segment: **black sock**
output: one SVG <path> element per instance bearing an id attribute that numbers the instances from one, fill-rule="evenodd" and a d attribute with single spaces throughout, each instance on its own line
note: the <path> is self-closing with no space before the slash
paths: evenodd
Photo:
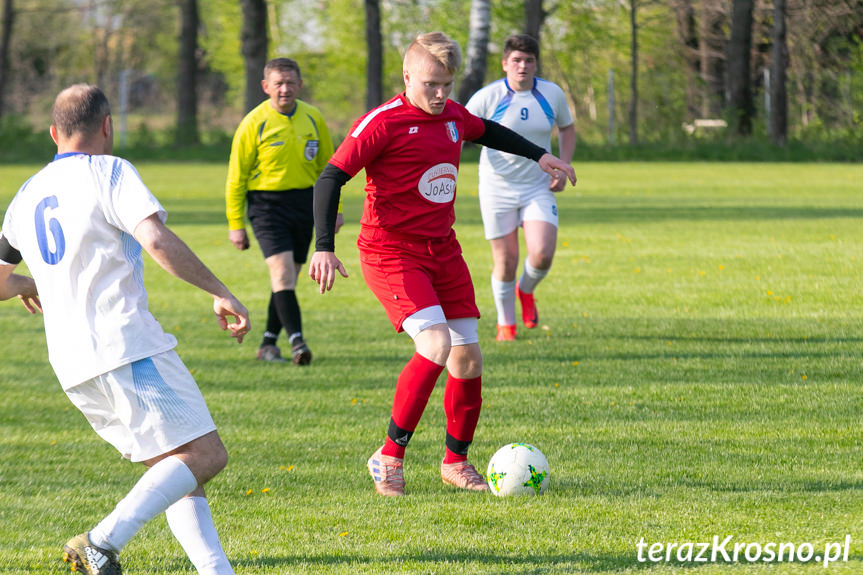
<path id="1" fill-rule="evenodd" d="M 275 299 L 273 294 L 271 293 L 268 309 L 266 328 L 261 345 L 276 345 L 279 333 L 282 327 L 275 304 Z"/>
<path id="2" fill-rule="evenodd" d="M 273 293 L 272 297 L 274 301 L 278 316 L 289 337 L 302 333 L 302 325 L 301 314 L 294 290 L 284 290 Z"/>

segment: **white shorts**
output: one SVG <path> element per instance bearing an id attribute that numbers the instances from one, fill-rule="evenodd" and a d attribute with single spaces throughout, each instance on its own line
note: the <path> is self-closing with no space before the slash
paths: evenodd
<path id="1" fill-rule="evenodd" d="M 67 395 L 72 402 L 85 416 L 95 431 L 104 439 L 111 444 L 126 458 L 136 462 L 147 460 L 171 451 L 216 429 L 203 397 L 195 381 L 175 351 L 171 350 L 121 367 L 66 390 Z"/>
<path id="2" fill-rule="evenodd" d="M 450 334 L 452 346 L 457 346 L 478 343 L 478 318 L 474 317 L 447 319 L 441 306 L 431 306 L 420 310 L 405 319 L 401 325 L 404 330 L 413 340 L 423 330 L 438 324 L 447 324 Z"/>
<path id="3" fill-rule="evenodd" d="M 559 221 L 555 195 L 548 187 L 548 180 L 544 179 L 536 185 L 513 185 L 500 178 L 480 175 L 479 188 L 480 205 L 486 239 L 493 239 L 505 236 L 517 229 L 525 220 L 547 222 L 557 227 Z"/>

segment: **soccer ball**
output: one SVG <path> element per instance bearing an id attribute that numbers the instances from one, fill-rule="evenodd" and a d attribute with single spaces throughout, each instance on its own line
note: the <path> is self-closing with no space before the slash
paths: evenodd
<path id="1" fill-rule="evenodd" d="M 512 443 L 500 448 L 492 457 L 487 468 L 487 480 L 492 493 L 497 496 L 522 495 L 538 495 L 544 492 L 549 482 L 550 472 L 548 461 L 539 449 L 526 443 Z"/>

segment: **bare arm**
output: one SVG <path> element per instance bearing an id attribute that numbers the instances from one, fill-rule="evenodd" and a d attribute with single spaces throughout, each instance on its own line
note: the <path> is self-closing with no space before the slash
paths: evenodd
<path id="1" fill-rule="evenodd" d="M 574 154 L 576 137 L 575 139 L 575 134 L 574 124 L 558 129 L 559 158 L 570 165 Z M 566 178 L 561 175 L 552 177 L 550 188 L 553 191 L 560 191 L 564 189 L 566 184 Z"/>
<path id="2" fill-rule="evenodd" d="M 25 307 L 31 314 L 42 310 L 34 280 L 30 277 L 12 273 L 16 266 L 14 265 L 0 265 L 0 300 L 4 301 L 17 296 Z"/>
<path id="3" fill-rule="evenodd" d="M 210 294 L 214 299 L 213 307 L 222 329 L 231 329 L 231 335 L 241 342 L 250 327 L 247 309 L 231 293 L 227 288 L 203 263 L 180 238 L 164 225 L 157 214 L 153 214 L 138 224 L 134 231 L 134 237 L 161 267 L 176 277 Z M 228 324 L 227 318 L 233 317 L 236 322 Z"/>

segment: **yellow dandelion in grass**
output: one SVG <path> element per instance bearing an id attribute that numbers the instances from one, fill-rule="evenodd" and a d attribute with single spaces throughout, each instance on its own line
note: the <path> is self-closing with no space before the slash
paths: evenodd
<path id="1" fill-rule="evenodd" d="M 706 276 L 706 271 L 702 270 L 700 270 L 699 273 L 702 276 Z"/>
<path id="2" fill-rule="evenodd" d="M 758 275 L 755 277 L 756 281 L 760 281 L 760 276 Z"/>
<path id="3" fill-rule="evenodd" d="M 252 550 L 249 552 L 253 555 L 257 555 L 259 554 L 257 550 Z"/>
<path id="4" fill-rule="evenodd" d="M 807 380 L 808 378 L 806 374 L 802 374 L 801 379 L 803 380 Z"/>
<path id="5" fill-rule="evenodd" d="M 765 293 L 769 296 L 772 296 L 773 294 L 772 290 L 769 290 Z"/>
<path id="6" fill-rule="evenodd" d="M 343 537 L 347 536 L 349 532 L 347 531 L 346 531 L 339 533 L 338 537 Z"/>
<path id="7" fill-rule="evenodd" d="M 264 488 L 260 491 L 265 494 L 266 494 L 270 492 L 270 488 Z"/>
<path id="8" fill-rule="evenodd" d="M 583 315 L 584 318 L 589 317 L 589 314 L 586 312 L 584 312 Z"/>
<path id="9" fill-rule="evenodd" d="M 290 471 L 294 469 L 294 465 L 291 465 L 287 466 L 281 465 L 280 468 L 282 470 Z"/>
<path id="10" fill-rule="evenodd" d="M 573 361 L 572 364 L 574 366 L 578 366 L 579 364 L 579 362 L 577 361 Z"/>
<path id="11" fill-rule="evenodd" d="M 719 265 L 718 268 L 721 272 L 722 271 L 725 269 L 724 265 Z"/>
<path id="12" fill-rule="evenodd" d="M 51 441 L 50 444 L 51 446 L 55 446 L 57 443 L 57 441 L 55 440 Z"/>
<path id="13" fill-rule="evenodd" d="M 358 401 L 358 399 L 357 398 L 353 398 L 351 401 L 352 405 L 356 405 Z"/>
<path id="14" fill-rule="evenodd" d="M 563 241 L 562 243 L 562 247 L 565 247 L 563 248 L 569 247 L 569 242 L 567 241 Z"/>
<path id="15" fill-rule="evenodd" d="M 247 496 L 252 494 L 253 492 L 253 490 L 252 489 L 248 489 L 246 493 Z"/>
<path id="16" fill-rule="evenodd" d="M 671 346 L 672 344 L 671 340 L 670 342 L 669 340 L 667 343 L 668 346 Z"/>
<path id="17" fill-rule="evenodd" d="M 671 273 L 672 272 L 672 268 L 668 267 L 670 268 L 667 268 L 667 273 Z"/>
<path id="18" fill-rule="evenodd" d="M 559 383 L 556 382 L 554 385 L 555 388 L 559 388 Z"/>
<path id="19" fill-rule="evenodd" d="M 640 268 L 636 268 L 634 271 L 634 273 L 641 273 L 641 269 Z"/>

